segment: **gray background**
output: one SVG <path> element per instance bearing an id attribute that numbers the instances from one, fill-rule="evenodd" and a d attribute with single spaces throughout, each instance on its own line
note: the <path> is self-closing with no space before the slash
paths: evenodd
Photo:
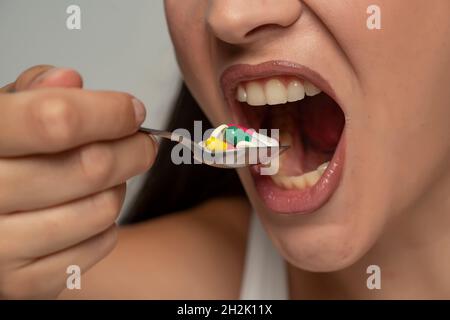
<path id="1" fill-rule="evenodd" d="M 34 0 L 0 0 L 0 86 L 13 81 L 24 69 L 37 64 L 49 64 L 75 68 L 82 74 L 86 88 L 116 90 L 129 92 L 140 98 L 146 104 L 148 115 L 145 124 L 151 127 L 159 128 L 163 126 L 180 83 L 180 77 L 173 53 L 165 21 L 162 0 Z M 81 6 L 82 30 L 70 30 L 66 29 L 67 7 L 73 4 Z M 134 179 L 129 185 L 127 204 L 138 187 L 140 179 Z"/>

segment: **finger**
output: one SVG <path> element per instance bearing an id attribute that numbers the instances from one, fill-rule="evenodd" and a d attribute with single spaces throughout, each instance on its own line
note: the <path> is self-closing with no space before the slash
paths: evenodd
<path id="1" fill-rule="evenodd" d="M 67 68 L 53 68 L 41 74 L 31 82 L 28 84 L 23 86 L 19 83 L 16 87 L 16 91 L 19 91 L 29 89 L 49 88 L 53 87 L 70 88 L 83 88 L 83 81 L 81 75 L 75 70 Z"/>
<path id="2" fill-rule="evenodd" d="M 140 124 L 144 121 L 146 112 L 143 104 L 129 94 L 124 93 L 100 91 L 91 91 L 73 88 L 53 88 L 21 92 L 11 95 L 0 95 L 0 137 L 0 156 L 16 156 L 43 153 L 59 152 L 91 142 L 105 140 L 111 140 L 127 136 L 137 131 Z"/>
<path id="3" fill-rule="evenodd" d="M 14 93 L 15 91 L 15 83 L 10 83 L 5 86 L 1 88 L 0 89 L 0 93 Z"/>
<path id="4" fill-rule="evenodd" d="M 4 258 L 9 255 L 24 260 L 29 260 L 53 253 L 71 247 L 104 231 L 115 223 L 124 201 L 126 185 L 123 184 L 91 196 L 66 204 L 46 209 L 3 216 L 0 220 L 0 255 Z"/>
<path id="5" fill-rule="evenodd" d="M 108 255 L 112 251 L 116 244 L 117 240 L 117 228 L 113 226 L 102 233 L 75 246 L 54 254 L 39 259 L 21 268 L 8 277 L 5 291 L 9 292 L 9 297 L 18 299 L 29 298 L 46 298 L 55 296 L 66 287 L 67 279 L 69 275 L 67 272 L 69 266 L 76 266 L 80 268 L 81 272 L 85 272 Z"/>
<path id="6" fill-rule="evenodd" d="M 76 87 L 81 88 L 83 84 L 81 76 L 77 71 L 67 68 L 57 68 L 50 65 L 39 65 L 30 68 L 23 72 L 16 80 L 16 81 L 0 89 L 0 93 L 10 93 L 14 92 L 47 87 Z"/>
<path id="7" fill-rule="evenodd" d="M 132 177 L 147 170 L 153 163 L 157 147 L 154 141 L 144 134 L 138 134 L 111 142 L 104 142 L 88 145 L 76 150 L 53 156 L 47 155 L 36 157 L 13 159 L 0 159 L 0 213 L 5 213 L 34 210 L 64 203 L 87 196 L 120 184 Z"/>

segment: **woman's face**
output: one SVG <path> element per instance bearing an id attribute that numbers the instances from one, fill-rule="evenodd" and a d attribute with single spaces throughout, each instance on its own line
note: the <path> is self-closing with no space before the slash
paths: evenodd
<path id="1" fill-rule="evenodd" d="M 440 206 L 438 194 L 448 194 L 450 187 L 448 164 L 450 159 L 450 18 L 450 0 L 428 2 L 420 0 L 377 0 L 381 15 L 381 29 L 367 28 L 369 0 L 338 1 L 318 0 L 166 0 L 166 13 L 178 60 L 188 87 L 214 124 L 237 122 L 253 128 L 280 128 L 280 141 L 292 146 L 280 159 L 280 169 L 276 176 L 260 176 L 256 170 L 243 169 L 239 173 L 249 196 L 273 241 L 289 262 L 302 269 L 317 271 L 331 271 L 343 268 L 355 262 L 371 248 L 381 236 L 397 228 L 405 230 L 427 215 L 429 219 Z"/>

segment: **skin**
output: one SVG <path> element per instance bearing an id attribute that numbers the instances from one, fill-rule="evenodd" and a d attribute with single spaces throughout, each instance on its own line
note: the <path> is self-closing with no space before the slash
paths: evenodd
<path id="1" fill-rule="evenodd" d="M 16 81 L 0 91 L 0 102 L 2 113 L 0 124 L 1 139 L 0 147 L 0 298 L 14 299 L 29 298 L 55 298 L 65 286 L 66 276 L 64 270 L 71 264 L 78 264 L 82 270 L 87 270 L 103 258 L 114 248 L 117 238 L 115 222 L 124 198 L 126 180 L 150 167 L 155 155 L 155 143 L 145 135 L 136 133 L 139 124 L 144 120 L 145 114 L 135 115 L 132 96 L 124 93 L 82 90 L 82 80 L 78 73 L 69 69 L 56 69 L 49 66 L 38 66 L 24 72 Z M 138 155 L 133 160 L 128 157 L 129 153 Z"/>
<path id="2" fill-rule="evenodd" d="M 382 13 L 382 30 L 370 31 L 365 26 L 369 1 L 227 0 L 166 0 L 166 13 L 179 64 L 187 84 L 205 112 L 214 124 L 226 123 L 231 119 L 219 85 L 220 72 L 237 62 L 255 64 L 270 60 L 287 60 L 306 65 L 320 73 L 332 86 L 346 115 L 346 152 L 343 176 L 339 188 L 324 206 L 311 215 L 288 217 L 277 215 L 265 208 L 254 189 L 250 176 L 245 170 L 239 172 L 249 198 L 274 243 L 288 263 L 290 296 L 294 299 L 323 298 L 450 298 L 450 288 L 448 244 L 450 173 L 449 169 L 450 149 L 448 120 L 450 116 L 450 92 L 447 88 L 450 78 L 450 3 L 445 0 L 435 0 L 432 5 L 419 0 L 401 1 L 378 0 Z M 84 275 L 82 291 L 63 291 L 61 298 L 238 298 L 250 208 L 244 199 L 218 199 L 187 211 L 119 230 L 118 243 L 113 252 Z M 65 279 L 52 280 L 57 269 L 65 277 L 63 263 L 40 269 L 41 281 L 52 279 L 51 290 L 16 265 L 23 257 L 9 257 L 0 249 L 0 292 L 6 297 L 54 297 L 65 284 Z M 18 238 L 27 222 L 18 217 L 27 213 L 14 213 L 12 203 L 5 214 L 0 215 L 0 229 L 8 217 L 17 217 L 16 228 L 6 228 L 16 244 L 25 250 L 55 224 L 75 233 L 81 242 L 81 230 L 93 230 L 91 236 L 99 234 L 113 223 L 112 212 L 99 229 L 92 220 L 102 215 L 101 205 L 95 214 L 76 221 L 83 224 L 76 228 L 58 215 L 42 227 L 41 232 L 25 240 Z M 41 88 L 18 87 L 19 93 L 9 96 L 0 104 L 15 106 L 27 100 L 21 97 L 48 93 L 44 83 Z M 110 252 L 114 241 L 109 239 L 106 244 L 96 244 L 95 249 L 78 256 L 91 261 L 85 262 L 86 269 Z M 372 264 L 380 265 L 382 272 L 382 290 L 368 290 L 366 268 Z M 80 83 L 62 81 L 67 75 L 47 85 L 80 88 Z M 43 241 L 39 246 L 50 248 L 53 241 Z M 56 200 L 40 211 L 49 213 Z M 149 152 L 155 147 L 150 140 L 146 140 Z M 139 139 L 139 135 L 128 132 L 129 139 Z M 73 144 L 66 141 L 64 150 L 73 149 Z M 79 207 L 76 214 L 84 214 L 87 209 Z M 152 164 L 150 159 L 135 171 Z M 36 259 L 36 250 L 25 264 Z M 122 203 L 118 191 L 114 203 Z M 20 200 L 24 201 L 28 194 L 20 192 Z M 28 216 L 37 216 L 41 212 L 30 211 Z M 35 169 L 40 160 L 32 158 Z M 57 92 L 64 94 L 66 90 L 59 88 Z M 125 179 L 116 179 L 117 186 Z M 49 193 L 56 189 L 49 184 Z M 5 279 L 15 279 L 9 285 Z M 15 183 L 20 184 L 19 174 Z"/>
<path id="3" fill-rule="evenodd" d="M 329 202 L 312 215 L 288 217 L 272 214 L 260 201 L 246 171 L 239 172 L 251 200 L 272 239 L 290 265 L 291 293 L 293 298 L 325 297 L 450 297 L 450 285 L 446 270 L 449 262 L 439 249 L 448 241 L 450 174 L 449 170 L 450 146 L 448 120 L 450 116 L 450 94 L 446 87 L 450 79 L 450 24 L 448 17 L 450 2 L 443 0 L 433 2 L 432 6 L 421 1 L 378 1 L 382 14 L 382 31 L 372 31 L 366 28 L 366 10 L 372 1 L 328 1 L 268 0 L 263 2 L 255 0 L 204 1 L 190 0 L 181 3 L 175 0 L 166 0 L 166 10 L 170 29 L 179 62 L 187 84 L 207 114 L 215 124 L 226 123 L 230 118 L 218 81 L 222 71 L 231 65 L 239 63 L 255 64 L 271 60 L 287 60 L 305 65 L 320 73 L 333 87 L 346 116 L 346 158 L 340 186 Z M 369 291 L 366 287 L 366 267 L 376 263 L 383 271 L 383 291 Z M 184 46 L 189 38 L 190 47 Z M 320 271 L 324 273 L 311 273 L 307 271 Z"/>
<path id="4" fill-rule="evenodd" d="M 246 199 L 230 199 L 212 200 L 194 209 L 131 227 L 117 229 L 115 222 L 123 204 L 126 179 L 150 169 L 157 152 L 156 141 L 143 134 L 135 133 L 146 115 L 136 116 L 132 101 L 134 97 L 122 92 L 90 91 L 83 88 L 81 76 L 74 70 L 53 68 L 49 66 L 37 66 L 23 72 L 14 82 L 0 89 L 0 104 L 3 108 L 0 123 L 0 247 L 0 299 L 109 298 L 217 298 L 226 299 L 238 297 L 239 292 L 250 208 Z M 69 265 L 78 265 L 83 272 L 82 291 L 64 291 L 68 275 L 66 271 Z M 142 278 L 147 279 L 149 285 L 143 285 Z"/>

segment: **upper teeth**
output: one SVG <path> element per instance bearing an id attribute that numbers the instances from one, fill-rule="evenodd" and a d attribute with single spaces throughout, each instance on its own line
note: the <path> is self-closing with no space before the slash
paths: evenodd
<path id="1" fill-rule="evenodd" d="M 306 96 L 313 96 L 321 93 L 321 90 L 308 81 L 301 82 L 299 79 L 291 79 L 288 81 L 283 81 L 277 78 L 272 78 L 264 81 L 259 80 L 247 82 L 246 84 L 242 84 L 238 86 L 236 94 L 236 99 L 241 102 L 245 102 L 250 105 L 255 106 L 284 104 L 288 102 L 293 102 L 301 100 Z"/>

